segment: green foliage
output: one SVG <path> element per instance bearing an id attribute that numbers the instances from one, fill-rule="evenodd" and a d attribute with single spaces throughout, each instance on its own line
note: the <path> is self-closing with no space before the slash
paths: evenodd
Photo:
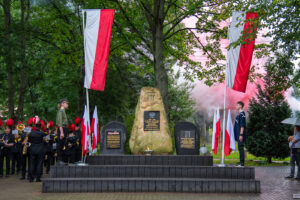
<path id="1" fill-rule="evenodd" d="M 287 137 L 292 134 L 292 130 L 290 126 L 281 124 L 281 121 L 291 116 L 291 111 L 288 104 L 284 99 L 284 92 L 289 86 L 289 76 L 293 70 L 291 62 L 284 62 L 280 58 L 275 62 L 269 61 L 265 67 L 266 71 L 263 81 L 263 85 L 257 85 L 258 91 L 256 97 L 252 98 L 250 101 L 248 113 L 249 113 L 247 128 L 247 138 L 246 147 L 249 152 L 255 156 L 266 157 L 270 163 L 272 158 L 286 158 L 289 154 L 289 148 L 287 140 Z"/>

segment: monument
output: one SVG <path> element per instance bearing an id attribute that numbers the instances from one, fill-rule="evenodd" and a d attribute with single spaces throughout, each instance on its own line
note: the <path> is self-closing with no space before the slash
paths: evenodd
<path id="1" fill-rule="evenodd" d="M 104 126 L 101 132 L 100 137 L 100 154 L 125 154 L 126 133 L 126 129 L 125 125 L 119 122 L 118 122 L 112 121 L 114 122 L 110 122 Z"/>
<path id="2" fill-rule="evenodd" d="M 135 118 L 133 126 L 129 143 L 130 149 L 133 154 L 143 154 L 145 150 L 153 150 L 153 154 L 169 154 L 173 152 L 171 133 L 168 124 L 168 122 L 162 99 L 160 92 L 157 88 L 145 87 L 141 89 L 140 95 L 136 109 L 135 114 Z"/>
<path id="3" fill-rule="evenodd" d="M 177 155 L 199 155 L 200 141 L 200 134 L 196 126 L 193 124 L 189 122 L 180 122 L 175 125 L 174 131 L 175 129 L 175 137 L 176 151 Z"/>

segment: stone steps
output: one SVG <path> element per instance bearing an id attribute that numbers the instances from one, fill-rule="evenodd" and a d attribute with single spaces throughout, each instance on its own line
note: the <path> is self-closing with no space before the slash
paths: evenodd
<path id="1" fill-rule="evenodd" d="M 208 156 L 188 155 L 155 155 L 151 156 L 137 155 L 103 155 L 99 156 L 91 156 L 87 157 L 87 163 L 89 163 L 89 165 L 187 165 L 208 166 L 213 166 L 213 160 L 212 156 Z"/>
<path id="2" fill-rule="evenodd" d="M 55 166 L 51 167 L 50 176 L 52 178 L 94 178 L 117 177 L 123 178 L 128 177 L 145 177 L 178 178 L 203 178 L 226 179 L 255 179 L 255 173 L 254 168 L 248 167 L 239 168 L 237 167 L 232 167 L 190 166 L 178 166 L 174 165 L 170 166 L 166 165 L 103 165 L 81 166 L 71 166 Z"/>
<path id="3" fill-rule="evenodd" d="M 112 192 L 187 192 L 210 193 L 260 193 L 260 183 L 258 180 L 248 179 L 208 179 L 186 178 L 122 178 L 108 177 L 106 178 L 55 178 L 43 179 L 43 186 L 42 191 L 45 192 Z"/>

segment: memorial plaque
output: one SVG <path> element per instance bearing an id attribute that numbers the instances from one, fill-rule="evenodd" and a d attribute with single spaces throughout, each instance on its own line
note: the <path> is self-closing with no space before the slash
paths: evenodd
<path id="1" fill-rule="evenodd" d="M 194 124 L 187 122 L 180 122 L 176 124 L 174 128 L 175 132 L 175 136 L 176 152 L 179 155 L 199 155 L 200 141 L 200 136 L 199 132 L 197 128 Z"/>
<path id="2" fill-rule="evenodd" d="M 180 133 L 180 147 L 183 149 L 195 149 L 195 131 L 187 130 L 182 130 Z"/>
<path id="3" fill-rule="evenodd" d="M 119 149 L 121 146 L 121 137 L 119 132 L 117 131 L 107 131 L 106 134 L 106 145 L 108 149 Z"/>
<path id="4" fill-rule="evenodd" d="M 126 129 L 125 125 L 119 122 L 110 122 L 104 126 L 101 132 L 100 139 L 100 154 L 124 154 L 125 152 L 126 133 Z"/>
<path id="5" fill-rule="evenodd" d="M 144 131 L 159 131 L 160 129 L 160 111 L 144 111 Z"/>

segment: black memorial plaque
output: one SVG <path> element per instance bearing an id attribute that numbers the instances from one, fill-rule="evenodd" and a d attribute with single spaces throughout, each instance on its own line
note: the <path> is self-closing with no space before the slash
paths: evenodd
<path id="1" fill-rule="evenodd" d="M 101 132 L 100 139 L 100 154 L 125 154 L 126 131 L 126 126 L 122 123 L 113 121 L 114 122 L 110 122 L 104 126 Z"/>
<path id="2" fill-rule="evenodd" d="M 199 155 L 200 141 L 200 136 L 199 132 L 197 128 L 194 124 L 187 122 L 180 122 L 176 124 L 174 128 L 175 132 L 175 137 L 176 151 L 177 155 Z"/>
<path id="3" fill-rule="evenodd" d="M 160 111 L 144 111 L 144 131 L 159 131 L 160 129 Z"/>

